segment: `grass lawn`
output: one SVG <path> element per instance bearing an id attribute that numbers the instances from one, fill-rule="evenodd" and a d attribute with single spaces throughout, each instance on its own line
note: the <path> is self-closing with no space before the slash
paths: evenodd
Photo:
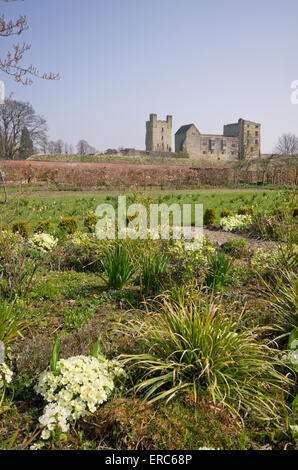
<path id="1" fill-rule="evenodd" d="M 78 218 L 79 226 L 82 226 L 84 216 L 90 211 L 94 211 L 99 204 L 110 203 L 116 208 L 118 195 L 131 195 L 133 191 L 121 192 L 105 190 L 90 192 L 49 191 L 35 192 L 15 192 L 9 195 L 9 203 L 0 207 L 0 223 L 8 226 L 17 221 L 24 221 L 29 223 L 32 229 L 39 220 L 50 220 L 56 225 L 61 216 L 74 216 Z M 203 204 L 204 209 L 211 208 L 217 209 L 217 223 L 219 220 L 222 209 L 230 209 L 236 212 L 240 206 L 255 206 L 260 211 L 271 209 L 275 206 L 282 205 L 281 194 L 278 190 L 229 189 L 209 189 L 193 190 L 189 189 L 181 190 L 162 190 L 157 188 L 150 190 L 142 191 L 143 195 L 151 196 L 154 203 L 165 203 L 169 205 L 175 203 L 182 204 Z"/>

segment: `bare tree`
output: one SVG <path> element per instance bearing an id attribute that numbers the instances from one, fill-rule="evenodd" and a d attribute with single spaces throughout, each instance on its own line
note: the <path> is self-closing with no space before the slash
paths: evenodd
<path id="1" fill-rule="evenodd" d="M 298 154 L 298 137 L 291 133 L 287 133 L 289 134 L 283 134 L 279 139 L 275 150 L 277 154 L 284 155 L 294 155 Z"/>
<path id="2" fill-rule="evenodd" d="M 9 75 L 14 77 L 16 81 L 28 86 L 33 82 L 32 77 L 39 77 L 48 80 L 54 80 L 59 79 L 59 74 L 49 73 L 40 73 L 36 67 L 32 65 L 26 66 L 21 65 L 25 53 L 31 49 L 31 45 L 27 43 L 20 44 L 19 42 L 12 45 L 12 49 L 8 51 L 4 57 L 0 57 L 0 70 Z M 9 19 L 8 21 L 3 13 L 0 17 L 0 37 L 5 38 L 9 38 L 13 36 L 20 36 L 29 29 L 26 16 L 20 15 L 15 20 Z M 4 0 L 5 3 L 10 3 L 17 0 Z"/>
<path id="3" fill-rule="evenodd" d="M 90 146 L 86 140 L 80 140 L 77 145 L 77 151 L 78 155 L 88 155 L 96 153 L 96 149 L 91 146 Z"/>
<path id="4" fill-rule="evenodd" d="M 11 100 L 0 107 L 0 157 L 6 159 L 17 159 L 20 146 L 20 141 L 23 128 L 26 127 L 34 144 L 35 148 L 41 148 L 46 137 L 47 127 L 46 122 L 44 118 L 36 114 L 32 106 L 28 103 Z"/>

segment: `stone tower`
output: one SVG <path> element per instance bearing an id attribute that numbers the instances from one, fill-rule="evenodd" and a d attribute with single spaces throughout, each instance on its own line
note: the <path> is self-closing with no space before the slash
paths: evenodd
<path id="1" fill-rule="evenodd" d="M 150 114 L 150 120 L 146 122 L 146 151 L 171 152 L 172 150 L 172 123 L 173 119 L 172 116 L 168 115 L 165 121 L 157 120 L 157 114 Z"/>
<path id="2" fill-rule="evenodd" d="M 239 159 L 243 160 L 258 157 L 260 157 L 261 153 L 261 124 L 247 120 L 239 119 L 237 123 L 224 126 L 224 136 L 231 137 L 237 137 L 239 142 Z"/>

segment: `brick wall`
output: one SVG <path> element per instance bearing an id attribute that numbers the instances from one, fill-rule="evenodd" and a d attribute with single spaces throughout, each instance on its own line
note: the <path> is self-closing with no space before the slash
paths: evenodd
<path id="1" fill-rule="evenodd" d="M 92 163 L 70 162 L 45 162 L 23 161 L 1 161 L 0 168 L 6 172 L 6 181 L 10 183 L 42 183 L 71 184 L 84 187 L 113 186 L 113 187 L 137 185 L 144 186 L 161 186 L 203 185 L 222 186 L 230 185 L 236 182 L 246 182 L 250 183 L 266 181 L 270 183 L 274 182 L 278 184 L 294 184 L 296 176 L 294 168 L 278 168 L 273 171 L 268 171 L 264 177 L 263 172 L 250 171 L 240 170 L 236 171 L 231 168 L 204 168 L 182 165 L 178 166 L 170 165 L 146 165 L 123 163 Z"/>

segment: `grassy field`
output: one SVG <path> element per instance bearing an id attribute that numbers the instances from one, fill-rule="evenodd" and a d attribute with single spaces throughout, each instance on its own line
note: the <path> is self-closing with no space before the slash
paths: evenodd
<path id="1" fill-rule="evenodd" d="M 16 187 L 8 188 L 9 194 L 9 204 L 0 207 L 0 224 L 10 224 L 16 221 L 27 221 L 32 228 L 40 220 L 49 220 L 57 224 L 61 216 L 77 216 L 80 226 L 85 216 L 89 211 L 94 211 L 99 204 L 109 203 L 116 207 L 118 195 L 126 194 L 115 190 L 107 191 L 103 190 L 96 192 L 45 191 L 39 190 L 38 192 L 29 188 L 25 191 L 16 191 Z M 282 205 L 282 198 L 279 190 L 264 190 L 242 189 L 228 190 L 224 189 L 182 190 L 161 190 L 157 188 L 152 190 L 143 190 L 142 195 L 151 197 L 154 203 L 179 204 L 203 204 L 204 209 L 213 208 L 217 209 L 217 221 L 218 223 L 222 209 L 229 209 L 235 212 L 242 206 L 254 206 L 260 211 L 271 209 L 275 206 Z M 132 195 L 132 191 L 128 189 L 126 196 Z"/>
<path id="2" fill-rule="evenodd" d="M 27 160 L 36 161 L 58 161 L 81 162 L 110 163 L 120 163 L 143 164 L 151 164 L 180 165 L 195 166 L 206 167 L 210 167 L 210 162 L 206 159 L 198 159 L 187 157 L 174 157 L 170 158 L 160 157 L 131 156 L 113 155 L 112 156 L 106 155 L 89 155 L 85 156 L 77 155 L 53 154 L 49 155 L 34 155 Z M 211 165 L 215 167 L 233 167 L 234 162 L 221 161 L 215 160 Z"/>

